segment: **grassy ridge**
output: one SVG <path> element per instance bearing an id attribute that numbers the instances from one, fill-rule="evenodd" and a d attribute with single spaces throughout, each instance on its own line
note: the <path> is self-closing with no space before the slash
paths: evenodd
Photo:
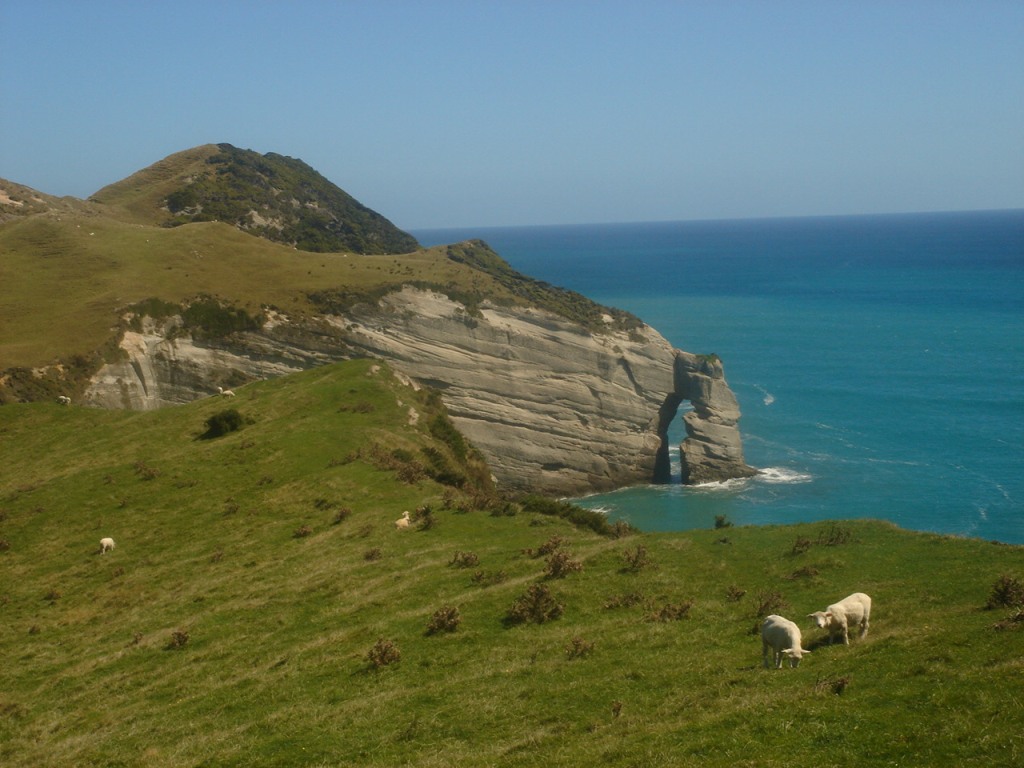
<path id="1" fill-rule="evenodd" d="M 137 226 L 102 217 L 36 216 L 0 228 L 3 286 L 0 290 L 0 313 L 5 331 L 0 342 L 0 370 L 15 366 L 38 366 L 100 348 L 113 336 L 121 308 L 154 296 L 174 303 L 202 294 L 216 295 L 230 303 L 256 312 L 266 303 L 292 315 L 308 315 L 316 311 L 306 296 L 327 286 L 343 286 L 356 293 L 413 281 L 441 285 L 465 285 L 502 295 L 502 289 L 477 270 L 447 259 L 443 249 L 428 249 L 404 256 L 357 256 L 306 253 L 248 235 L 225 224 L 203 223 L 168 229 Z"/>
<path id="2" fill-rule="evenodd" d="M 553 517 L 499 504 L 493 514 L 409 468 L 408 458 L 439 450 L 456 470 L 458 448 L 436 440 L 434 400 L 361 361 L 243 387 L 233 400 L 215 398 L 152 413 L 107 412 L 42 404 L 0 407 L 0 611 L 0 762 L 6 766 L 359 765 L 471 766 L 684 765 L 1014 765 L 1024 750 L 1024 625 L 993 629 L 1012 609 L 984 609 L 994 582 L 1005 573 L 1024 579 L 1024 548 L 906 532 L 876 521 L 729 529 L 610 538 Z M 796 620 L 857 588 L 876 599 L 870 636 L 847 647 L 819 646 L 816 631 L 804 630 L 811 653 L 798 670 L 763 671 L 754 625 L 762 602 Z M 506 622 L 514 602 L 539 584 L 564 608 L 560 618 L 540 624 Z M 198 440 L 207 419 L 230 405 L 248 419 L 243 429 L 214 440 Z M 427 505 L 431 526 L 398 533 L 393 524 L 401 511 Z M 426 633 L 436 611 L 455 607 L 461 620 L 452 632 Z M 376 669 L 367 657 L 381 638 L 401 657 Z M 564 553 L 565 578 L 551 578 L 551 550 Z M 114 536 L 118 549 L 97 555 L 100 537 Z M 410 405 L 422 416 L 410 424 Z"/>

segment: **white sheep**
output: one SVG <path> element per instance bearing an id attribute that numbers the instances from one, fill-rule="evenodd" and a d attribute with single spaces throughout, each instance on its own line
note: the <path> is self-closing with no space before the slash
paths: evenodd
<path id="1" fill-rule="evenodd" d="M 769 648 L 772 652 L 772 662 L 776 669 L 781 669 L 783 657 L 789 658 L 791 667 L 796 668 L 799 664 L 803 655 L 811 652 L 807 649 L 803 649 L 800 629 L 795 623 L 781 616 L 772 614 L 765 618 L 761 628 L 763 661 L 764 667 L 769 669 Z"/>
<path id="2" fill-rule="evenodd" d="M 404 511 L 402 517 L 395 521 L 396 529 L 401 530 L 407 529 L 411 527 L 411 522 L 410 515 L 409 511 Z"/>
<path id="3" fill-rule="evenodd" d="M 101 554 L 113 550 L 115 547 L 115 542 L 112 538 L 106 537 L 100 540 L 100 550 Z"/>
<path id="4" fill-rule="evenodd" d="M 218 392 L 221 396 L 228 397 L 235 397 L 235 393 L 231 390 L 226 390 L 219 386 L 218 387 Z"/>
<path id="5" fill-rule="evenodd" d="M 71 398 L 65 395 L 61 395 L 57 398 L 57 402 L 63 405 L 71 405 Z"/>
<path id="6" fill-rule="evenodd" d="M 825 611 L 817 611 L 808 615 L 818 628 L 828 629 L 829 637 L 829 643 L 832 644 L 835 635 L 841 633 L 844 644 L 849 644 L 849 627 L 854 626 L 860 626 L 859 636 L 863 638 L 868 632 L 871 607 L 871 599 L 868 595 L 859 592 L 850 595 L 837 603 L 828 606 Z"/>

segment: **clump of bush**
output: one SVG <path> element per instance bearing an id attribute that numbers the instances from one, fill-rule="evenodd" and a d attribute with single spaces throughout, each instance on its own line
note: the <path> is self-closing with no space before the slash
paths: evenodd
<path id="1" fill-rule="evenodd" d="M 781 613 L 788 605 L 782 594 L 776 590 L 767 589 L 760 591 L 754 595 L 754 599 L 753 614 L 755 618 L 755 622 L 751 630 L 751 634 L 759 634 L 763 619 L 769 615 Z"/>
<path id="2" fill-rule="evenodd" d="M 155 479 L 161 475 L 160 470 L 147 464 L 141 460 L 134 463 L 134 469 L 137 476 L 146 481 Z"/>
<path id="3" fill-rule="evenodd" d="M 717 529 L 722 529 L 732 527 L 733 523 L 729 521 L 727 515 L 721 514 L 723 515 L 716 515 L 715 519 L 714 528 Z"/>
<path id="4" fill-rule="evenodd" d="M 746 590 L 736 585 L 731 585 L 726 592 L 726 597 L 731 602 L 739 602 L 746 594 Z"/>
<path id="5" fill-rule="evenodd" d="M 373 669 L 380 669 L 386 666 L 399 662 L 401 658 L 400 650 L 396 643 L 389 639 L 379 638 L 372 648 L 368 652 L 366 658 L 368 662 Z"/>
<path id="6" fill-rule="evenodd" d="M 578 636 L 574 636 L 566 646 L 565 650 L 567 658 L 571 660 L 579 658 L 585 658 L 592 654 L 594 649 L 594 643 L 586 640 Z"/>
<path id="7" fill-rule="evenodd" d="M 678 603 L 666 603 L 661 608 L 654 611 L 648 615 L 648 620 L 664 622 L 675 621 L 688 618 L 689 612 L 694 604 L 694 600 L 688 600 Z"/>
<path id="8" fill-rule="evenodd" d="M 433 528 L 436 523 L 436 519 L 431 508 L 425 505 L 415 509 L 410 517 L 411 521 L 415 524 L 418 530 L 425 531 Z"/>
<path id="9" fill-rule="evenodd" d="M 482 570 L 478 570 L 473 573 L 472 578 L 473 583 L 479 586 L 491 586 L 503 583 L 507 580 L 507 574 L 501 570 L 490 572 Z"/>
<path id="10" fill-rule="evenodd" d="M 469 552 L 456 551 L 448 565 L 460 568 L 467 568 L 479 566 L 479 558 L 475 553 Z"/>
<path id="11" fill-rule="evenodd" d="M 989 609 L 1004 607 L 1024 607 L 1024 583 L 1019 579 L 1004 573 L 993 583 L 989 597 L 985 607 Z"/>
<path id="12" fill-rule="evenodd" d="M 622 556 L 625 564 L 622 570 L 625 571 L 636 573 L 652 565 L 647 548 L 643 545 L 639 545 L 632 549 L 627 548 L 623 551 Z"/>
<path id="13" fill-rule="evenodd" d="M 172 632 L 166 648 L 168 650 L 179 650 L 185 647 L 190 641 L 190 634 L 185 630 L 181 629 L 177 629 Z"/>
<path id="14" fill-rule="evenodd" d="M 541 496 L 529 495 L 520 500 L 524 511 L 562 518 L 579 527 L 588 528 L 601 535 L 617 538 L 627 535 L 633 531 L 632 527 L 627 523 L 620 521 L 614 524 L 610 524 L 605 514 L 577 506 L 567 502 L 552 499 Z"/>
<path id="15" fill-rule="evenodd" d="M 820 530 L 816 543 L 820 546 L 838 546 L 850 542 L 853 537 L 853 532 L 849 529 L 833 523 L 827 529 Z"/>
<path id="16" fill-rule="evenodd" d="M 368 461 L 371 465 L 380 470 L 394 471 L 399 480 L 412 486 L 426 478 L 426 472 L 423 466 L 416 460 L 411 452 L 402 448 L 389 449 L 378 444 L 372 444 L 367 450 L 358 450 L 358 456 Z"/>
<path id="17" fill-rule="evenodd" d="M 816 692 L 823 693 L 830 693 L 836 695 L 842 695 L 851 682 L 850 676 L 841 676 L 843 677 L 818 679 L 815 684 L 814 688 Z"/>
<path id="18" fill-rule="evenodd" d="M 523 550 L 524 554 L 534 558 L 550 555 L 551 554 L 562 547 L 566 542 L 565 538 L 556 534 L 550 538 L 544 543 L 535 549 L 530 548 Z"/>
<path id="19" fill-rule="evenodd" d="M 583 570 L 583 566 L 581 562 L 573 559 L 568 551 L 564 549 L 557 549 L 549 555 L 546 561 L 545 577 L 550 579 L 557 578 L 564 578 L 571 573 L 579 572 Z"/>
<path id="20" fill-rule="evenodd" d="M 791 554 L 795 556 L 806 553 L 810 548 L 812 544 L 811 540 L 805 537 L 797 537 L 791 549 Z"/>
<path id="21" fill-rule="evenodd" d="M 210 416 L 205 422 L 206 430 L 201 436 L 204 439 L 211 439 L 222 436 L 241 429 L 244 424 L 244 419 L 237 409 L 232 408 L 221 411 Z"/>
<path id="22" fill-rule="evenodd" d="M 382 550 L 378 547 L 374 547 L 365 551 L 363 557 L 365 561 L 370 562 L 374 562 L 380 560 L 382 556 Z"/>
<path id="23" fill-rule="evenodd" d="M 294 531 L 292 535 L 294 539 L 300 539 L 305 538 L 311 535 L 313 531 L 308 525 L 302 525 Z"/>
<path id="24" fill-rule="evenodd" d="M 339 507 L 336 511 L 332 520 L 332 524 L 337 525 L 348 519 L 352 514 L 352 510 L 347 507 Z"/>
<path id="25" fill-rule="evenodd" d="M 638 592 L 633 592 L 621 594 L 610 598 L 602 605 L 606 609 L 610 609 L 625 608 L 640 604 L 644 602 L 644 596 Z"/>
<path id="26" fill-rule="evenodd" d="M 506 627 L 526 623 L 532 623 L 539 624 L 558 619 L 564 613 L 564 605 L 557 601 L 546 586 L 542 584 L 534 584 L 522 595 L 517 598 L 508 612 L 504 620 Z"/>
<path id="27" fill-rule="evenodd" d="M 425 634 L 429 636 L 440 633 L 450 633 L 456 631 L 461 622 L 461 616 L 458 608 L 453 606 L 444 606 L 434 613 L 428 623 Z"/>

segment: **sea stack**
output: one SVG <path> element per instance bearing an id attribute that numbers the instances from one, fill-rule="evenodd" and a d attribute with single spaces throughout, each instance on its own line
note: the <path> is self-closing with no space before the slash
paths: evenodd
<path id="1" fill-rule="evenodd" d="M 756 475 L 756 470 L 745 463 L 739 426 L 740 411 L 737 400 L 726 382 L 722 363 L 716 355 L 698 355 L 676 349 L 675 354 L 675 391 L 680 399 L 689 401 L 693 408 L 683 416 L 687 436 L 680 446 L 682 484 L 692 485 Z"/>

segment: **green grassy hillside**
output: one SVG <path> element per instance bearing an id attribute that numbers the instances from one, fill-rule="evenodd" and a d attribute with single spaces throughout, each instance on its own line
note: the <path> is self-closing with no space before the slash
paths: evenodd
<path id="1" fill-rule="evenodd" d="M 366 254 L 405 253 L 419 248 L 416 239 L 362 204 L 300 160 L 275 153 L 262 154 L 224 144 L 199 146 L 170 156 L 120 182 L 105 187 L 89 199 L 125 213 L 131 222 L 167 226 L 198 222 L 222 221 L 270 240 L 314 252 L 349 251 Z"/>
<path id="2" fill-rule="evenodd" d="M 365 256 L 343 253 L 309 253 L 256 237 L 222 223 L 196 223 L 169 229 L 128 223 L 99 214 L 63 211 L 16 218 L 0 227 L 0 401 L 27 398 L 14 386 L 12 396 L 5 398 L 3 372 L 13 368 L 35 368 L 56 363 L 81 369 L 83 377 L 92 374 L 102 360 L 97 356 L 114 354 L 125 310 L 150 298 L 181 305 L 206 295 L 256 316 L 269 305 L 297 320 L 325 312 L 344 312 L 355 300 L 372 300 L 405 284 L 431 287 L 473 307 L 486 298 L 499 303 L 540 306 L 594 328 L 602 328 L 601 314 L 612 313 L 624 328 L 639 322 L 627 313 L 602 307 L 578 294 L 537 281 L 514 271 L 482 241 L 423 249 L 408 254 Z"/>
<path id="3" fill-rule="evenodd" d="M 316 312 L 308 294 L 340 286 L 353 293 L 376 291 L 412 280 L 469 287 L 475 284 L 489 287 L 492 281 L 472 268 L 448 259 L 443 248 L 428 249 L 403 256 L 359 256 L 307 253 L 252 236 L 222 223 L 203 223 L 168 229 L 127 224 L 111 218 L 40 215 L 6 224 L 0 231 L 2 284 L 0 288 L 0 319 L 5 330 L 0 341 L 0 370 L 15 366 L 37 366 L 96 350 L 114 338 L 122 309 L 152 296 L 175 303 L 207 293 L 256 314 L 264 303 L 301 317 Z"/>
<path id="4" fill-rule="evenodd" d="M 367 360 L 241 387 L 236 395 L 148 413 L 107 412 L 43 403 L 0 407 L 0 764 L 7 766 L 567 766 L 1016 765 L 1024 751 L 1024 627 L 1018 606 L 985 607 L 1001 577 L 1010 588 L 1024 580 L 1024 548 L 902 531 L 884 523 L 860 522 L 699 531 L 614 537 L 554 516 L 555 504 L 495 501 L 486 488 L 485 471 L 447 424 L 435 398 L 409 389 Z M 820 645 L 817 631 L 803 633 L 811 653 L 798 669 L 764 670 L 753 626 L 767 609 L 797 620 L 856 589 L 875 597 L 871 633 L 847 647 Z M 218 438 L 200 439 L 213 415 L 236 408 L 243 426 Z M 402 512 L 427 507 L 431 513 L 405 532 L 393 525 Z M 115 551 L 98 554 L 104 535 L 117 540 Z M 533 593 L 536 613 L 520 604 Z"/>

